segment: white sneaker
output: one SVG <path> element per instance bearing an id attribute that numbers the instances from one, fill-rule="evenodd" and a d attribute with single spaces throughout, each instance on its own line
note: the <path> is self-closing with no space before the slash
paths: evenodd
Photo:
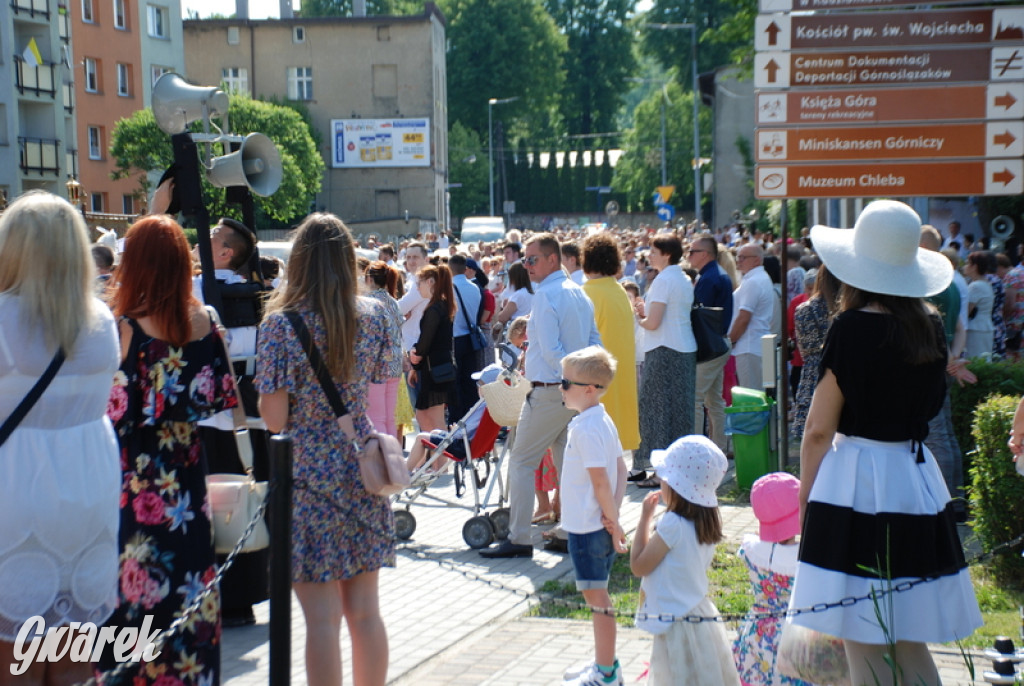
<path id="1" fill-rule="evenodd" d="M 571 670 L 567 671 L 564 676 L 563 686 L 623 686 L 623 678 L 621 672 L 621 666 L 616 662 L 615 667 L 614 678 L 610 681 L 606 681 L 605 677 L 598 668 L 596 663 L 592 662 L 583 666 L 583 670 L 579 672 L 574 676 L 569 676 Z"/>

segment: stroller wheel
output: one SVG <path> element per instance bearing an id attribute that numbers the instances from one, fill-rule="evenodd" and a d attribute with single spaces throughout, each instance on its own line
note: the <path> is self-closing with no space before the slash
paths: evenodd
<path id="1" fill-rule="evenodd" d="M 396 510 L 393 512 L 395 532 L 396 537 L 402 540 L 408 540 L 414 534 L 416 527 L 416 521 L 412 513 L 406 510 Z"/>
<path id="2" fill-rule="evenodd" d="M 494 536 L 496 540 L 504 540 L 508 538 L 509 533 L 510 513 L 508 508 L 499 508 L 488 515 L 494 530 Z"/>
<path id="3" fill-rule="evenodd" d="M 488 546 L 494 539 L 494 530 L 490 520 L 485 516 L 475 516 L 467 521 L 463 528 L 463 537 L 468 546 L 474 549 L 479 549 Z"/>

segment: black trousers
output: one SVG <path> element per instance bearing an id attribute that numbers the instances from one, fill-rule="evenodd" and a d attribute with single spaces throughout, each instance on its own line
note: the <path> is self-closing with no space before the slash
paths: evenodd
<path id="1" fill-rule="evenodd" d="M 457 371 L 453 404 L 449 408 L 449 420 L 454 421 L 465 416 L 479 398 L 476 381 L 470 376 L 481 369 L 482 351 L 474 351 L 469 334 L 453 338 L 454 348 L 454 354 Z"/>

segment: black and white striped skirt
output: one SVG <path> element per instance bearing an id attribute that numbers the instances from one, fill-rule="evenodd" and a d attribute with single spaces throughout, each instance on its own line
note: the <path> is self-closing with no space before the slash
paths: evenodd
<path id="1" fill-rule="evenodd" d="M 948 491 L 936 462 L 927 448 L 915 442 L 883 442 L 837 434 L 831 449 L 824 457 L 809 497 L 790 609 L 806 608 L 876 593 L 875 599 L 792 617 L 788 620 L 833 636 L 869 644 L 884 644 L 891 641 L 944 642 L 965 638 L 982 623 L 956 527 Z M 923 577 L 931 579 L 903 591 L 886 593 Z"/>

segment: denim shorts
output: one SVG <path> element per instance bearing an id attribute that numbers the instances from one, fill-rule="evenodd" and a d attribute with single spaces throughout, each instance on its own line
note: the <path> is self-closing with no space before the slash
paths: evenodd
<path id="1" fill-rule="evenodd" d="M 608 580 L 616 554 L 610 533 L 604 528 L 585 534 L 568 533 L 568 548 L 575 572 L 577 590 L 605 589 L 608 585 Z"/>

